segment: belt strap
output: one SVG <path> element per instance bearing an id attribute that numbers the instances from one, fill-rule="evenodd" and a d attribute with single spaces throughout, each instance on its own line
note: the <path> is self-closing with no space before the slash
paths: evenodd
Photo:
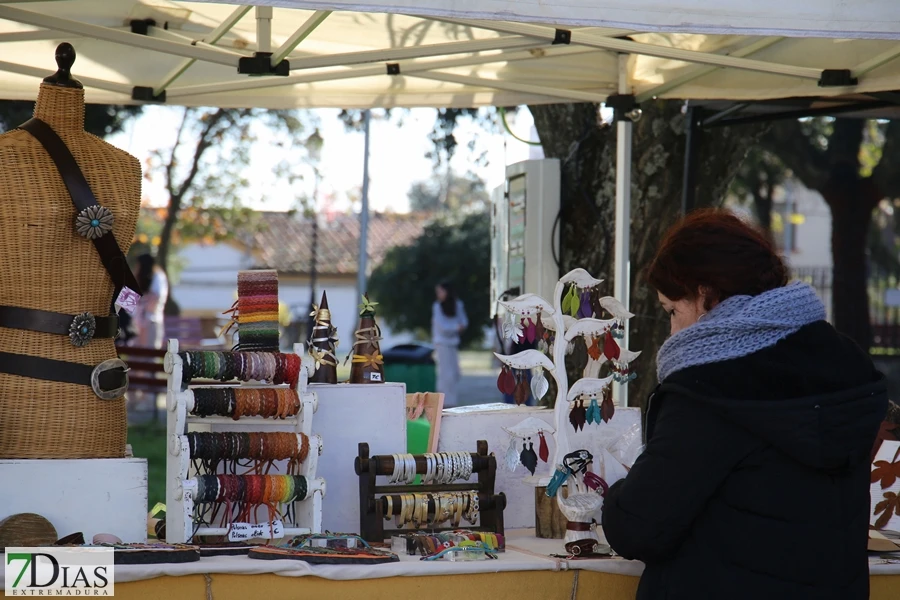
<path id="1" fill-rule="evenodd" d="M 127 368 L 118 366 L 104 370 L 99 369 L 104 363 L 96 367 L 82 364 L 25 355 L 0 352 L 0 372 L 40 380 L 75 384 L 92 387 L 97 395 L 105 399 L 111 399 L 123 395 L 128 383 Z M 114 362 L 125 365 L 115 358 Z M 117 394 L 110 395 L 110 391 Z"/>
<path id="2" fill-rule="evenodd" d="M 89 207 L 99 205 L 94 195 L 75 159 L 63 141 L 49 125 L 39 119 L 33 118 L 18 127 L 28 132 L 40 142 L 54 162 L 74 204 L 77 214 Z M 123 287 L 128 287 L 137 293 L 143 294 L 112 231 L 92 240 L 102 262 L 116 288 L 114 299 Z"/>
<path id="3" fill-rule="evenodd" d="M 27 330 L 68 336 L 72 333 L 71 329 L 74 320 L 82 316 L 18 307 L 0 306 L 0 327 Z M 88 338 L 115 338 L 118 333 L 118 316 L 109 316 L 107 317 L 93 317 L 95 323 L 94 330 Z"/>

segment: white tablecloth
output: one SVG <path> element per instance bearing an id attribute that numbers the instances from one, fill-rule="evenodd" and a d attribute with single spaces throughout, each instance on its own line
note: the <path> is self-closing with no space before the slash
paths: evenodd
<path id="1" fill-rule="evenodd" d="M 568 560 L 549 556 L 564 553 L 562 540 L 536 539 L 531 530 L 508 532 L 506 551 L 499 554 L 499 559 L 461 562 L 437 561 L 423 561 L 416 557 L 401 555 L 399 562 L 379 565 L 312 565 L 296 560 L 257 560 L 242 556 L 207 558 L 191 563 L 130 566 L 120 565 L 115 567 L 116 582 L 121 583 L 151 579 L 156 577 L 222 573 L 235 574 L 274 574 L 291 577 L 313 576 L 334 580 L 374 579 L 401 576 L 421 576 L 488 573 L 516 571 L 556 571 L 577 569 L 639 577 L 643 570 L 643 563 L 616 558 L 589 560 Z M 870 561 L 870 573 L 874 575 L 900 575 L 900 561 L 887 561 L 874 556 Z M 0 586 L 4 574 L 0 569 Z"/>

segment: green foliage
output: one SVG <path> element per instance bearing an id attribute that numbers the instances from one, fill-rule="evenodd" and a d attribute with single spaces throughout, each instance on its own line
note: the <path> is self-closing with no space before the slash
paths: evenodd
<path id="1" fill-rule="evenodd" d="M 393 330 L 416 332 L 424 337 L 430 335 L 431 319 L 435 285 L 445 279 L 452 279 L 465 306 L 470 323 L 462 338 L 462 345 L 472 345 L 482 339 L 484 327 L 490 324 L 489 296 L 490 242 L 490 222 L 486 213 L 467 216 L 459 221 L 438 221 L 427 226 L 423 234 L 409 246 L 394 248 L 388 252 L 383 262 L 372 274 L 368 289 L 370 297 L 379 302 L 379 314 Z"/>
<path id="2" fill-rule="evenodd" d="M 445 210 L 452 212 L 462 211 L 467 212 L 482 212 L 486 210 L 489 204 L 490 198 L 484 181 L 476 175 L 471 173 L 462 176 L 451 171 L 448 177 L 416 182 L 412 184 L 408 193 L 411 212 L 439 212 Z"/>
<path id="3" fill-rule="evenodd" d="M 142 106 L 127 106 L 86 104 L 85 109 L 85 131 L 101 137 L 105 137 L 121 131 L 128 120 L 140 114 L 142 110 Z M 31 101 L 18 101 L 0 100 L 0 131 L 6 131 L 18 126 L 32 117 L 35 103 Z"/>
<path id="4" fill-rule="evenodd" d="M 765 231 L 771 231 L 772 225 L 772 213 L 775 193 L 777 188 L 791 175 L 790 171 L 776 155 L 758 146 L 753 146 L 741 164 L 729 189 L 729 193 L 737 199 L 738 203 L 751 206 L 760 225 Z"/>
<path id="5" fill-rule="evenodd" d="M 148 510 L 158 502 L 165 502 L 166 445 L 166 428 L 164 423 L 149 423 L 129 426 L 127 441 L 132 447 L 134 457 L 148 459 Z"/>

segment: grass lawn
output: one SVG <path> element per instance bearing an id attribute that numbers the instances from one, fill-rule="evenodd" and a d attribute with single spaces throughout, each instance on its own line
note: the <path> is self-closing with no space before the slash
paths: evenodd
<path id="1" fill-rule="evenodd" d="M 146 458 L 148 462 L 148 510 L 158 502 L 165 502 L 166 443 L 166 427 L 164 421 L 157 424 L 150 423 L 128 426 L 128 443 L 132 445 L 133 455 L 139 458 Z"/>

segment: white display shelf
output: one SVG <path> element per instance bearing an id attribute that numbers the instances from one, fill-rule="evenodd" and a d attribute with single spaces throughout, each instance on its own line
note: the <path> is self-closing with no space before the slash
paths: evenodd
<path id="1" fill-rule="evenodd" d="M 187 543 L 195 536 L 226 536 L 229 528 L 214 526 L 195 527 L 194 500 L 197 483 L 193 478 L 196 474 L 191 464 L 186 433 L 190 431 L 231 432 L 294 432 L 308 436 L 310 451 L 299 472 L 308 479 L 307 497 L 293 504 L 294 523 L 285 523 L 284 532 L 285 537 L 322 531 L 322 510 L 326 487 L 324 479 L 317 477 L 318 461 L 323 449 L 322 437 L 312 433 L 313 415 L 318 407 L 318 396 L 307 388 L 308 374 L 306 364 L 301 368 L 296 389 L 302 406 L 296 416 L 284 419 L 270 419 L 259 417 L 246 417 L 237 420 L 219 416 L 197 417 L 189 415 L 194 405 L 194 389 L 208 387 L 201 384 L 182 390 L 183 375 L 181 359 L 178 355 L 178 340 L 170 340 L 165 362 L 167 386 L 166 542 L 171 543 Z M 276 388 L 285 386 L 268 385 L 262 382 L 251 382 L 229 387 L 261 387 Z M 295 344 L 294 353 L 302 357 L 304 348 L 302 344 Z M 275 464 L 279 470 L 272 473 L 284 473 L 284 460 Z"/>

